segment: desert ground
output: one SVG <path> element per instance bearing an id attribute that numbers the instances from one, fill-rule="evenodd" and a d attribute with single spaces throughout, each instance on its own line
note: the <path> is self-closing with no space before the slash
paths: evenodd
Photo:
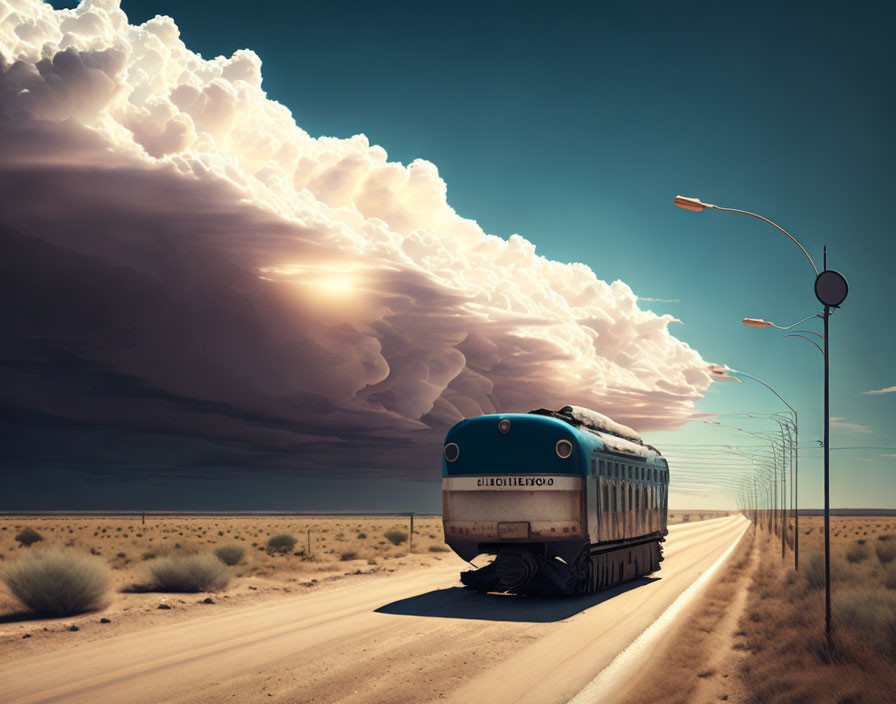
<path id="1" fill-rule="evenodd" d="M 444 544 L 441 517 L 415 516 L 412 536 L 409 516 L 331 516 L 309 517 L 264 516 L 160 516 L 137 514 L 109 516 L 0 516 L 0 568 L 30 550 L 14 538 L 25 529 L 34 530 L 43 538 L 33 545 L 37 548 L 50 544 L 69 545 L 104 559 L 113 573 L 112 588 L 99 606 L 104 614 L 127 615 L 130 620 L 137 614 L 151 612 L 162 600 L 187 603 L 186 598 L 151 591 L 134 593 L 131 589 L 146 582 L 148 563 L 161 556 L 209 551 L 228 546 L 242 546 L 245 555 L 229 572 L 230 579 L 221 599 L 256 600 L 262 596 L 314 588 L 350 576 L 364 574 L 388 574 L 411 567 L 430 567 L 449 560 L 458 571 L 467 566 Z M 29 618 L 26 610 L 0 581 L 0 642 L 40 625 L 38 632 L 43 633 L 43 625 Z M 670 511 L 669 524 L 684 523 L 729 515 L 729 511 L 686 511 Z M 266 543 L 276 535 L 288 535 L 297 541 L 290 550 L 269 550 Z M 11 630 L 12 622 L 20 625 Z"/>
<path id="2" fill-rule="evenodd" d="M 781 532 L 770 531 L 765 519 L 745 533 L 722 574 L 677 622 L 663 645 L 650 651 L 641 664 L 644 675 L 634 676 L 605 702 L 791 702 L 872 703 L 893 701 L 896 688 L 896 518 L 867 516 L 831 517 L 832 637 L 828 643 L 824 630 L 824 588 L 823 517 L 799 517 L 799 568 L 795 569 L 793 519 L 788 522 L 783 559 Z"/>
<path id="3" fill-rule="evenodd" d="M 413 551 L 409 553 L 409 517 L 149 517 L 60 517 L 7 517 L 0 520 L 1 565 L 15 564 L 16 558 L 49 542 L 71 543 L 109 563 L 115 585 L 97 610 L 67 618 L 35 619 L 5 590 L 0 600 L 0 700 L 27 702 L 51 701 L 192 702 L 238 701 L 377 702 L 466 701 L 481 695 L 494 702 L 567 702 L 634 641 L 707 569 L 733 546 L 749 525 L 741 516 L 675 511 L 680 522 L 671 528 L 661 573 L 596 595 L 577 599 L 551 600 L 474 594 L 459 588 L 458 572 L 467 565 L 444 547 L 439 517 L 415 517 Z M 184 594 L 133 589 L 147 583 L 149 566 L 166 555 L 198 552 L 234 544 L 247 547 L 243 560 L 229 569 L 229 583 L 216 591 Z M 281 533 L 299 539 L 288 552 L 269 551 L 266 542 Z M 28 548 L 14 540 L 28 526 L 45 537 Z"/>

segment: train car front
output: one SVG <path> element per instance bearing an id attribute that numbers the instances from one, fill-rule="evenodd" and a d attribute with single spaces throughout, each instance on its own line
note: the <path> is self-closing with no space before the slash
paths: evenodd
<path id="1" fill-rule="evenodd" d="M 589 435 L 556 418 L 531 414 L 486 415 L 457 423 L 447 434 L 443 452 L 443 518 L 446 543 L 462 558 L 469 561 L 479 555 L 495 555 L 495 561 L 483 568 L 462 573 L 461 577 L 465 584 L 482 591 L 507 591 L 533 593 L 569 593 L 575 581 L 573 563 L 588 544 L 583 491 L 588 457 L 595 441 L 589 440 Z"/>

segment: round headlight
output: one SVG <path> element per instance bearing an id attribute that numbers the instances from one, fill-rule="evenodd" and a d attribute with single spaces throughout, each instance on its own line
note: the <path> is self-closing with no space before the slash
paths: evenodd
<path id="1" fill-rule="evenodd" d="M 449 462 L 453 462 L 457 460 L 459 456 L 459 446 L 455 443 L 452 442 L 447 444 L 444 448 L 444 453 L 445 459 Z"/>
<path id="2" fill-rule="evenodd" d="M 570 441 L 564 439 L 557 442 L 555 447 L 557 455 L 562 459 L 566 459 L 570 457 L 572 453 L 573 447 Z"/>
<path id="3" fill-rule="evenodd" d="M 511 427 L 511 421 L 508 419 L 503 419 L 499 421 L 498 426 L 499 431 L 503 434 L 508 433 Z"/>

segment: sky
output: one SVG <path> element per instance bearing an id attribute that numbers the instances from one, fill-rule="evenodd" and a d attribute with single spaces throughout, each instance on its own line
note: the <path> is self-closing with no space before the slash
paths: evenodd
<path id="1" fill-rule="evenodd" d="M 245 6 L 239 3 L 122 2 L 96 2 L 65 19 L 22 0 L 0 20 L 4 56 L 0 128 L 13 138 L 0 166 L 5 287 L 2 409 L 4 509 L 73 508 L 438 510 L 439 438 L 458 417 L 568 403 L 590 405 L 632 425 L 670 458 L 673 508 L 728 508 L 739 471 L 725 445 L 767 445 L 760 434 L 778 427 L 762 416 L 784 409 L 759 383 L 710 384 L 706 363 L 726 363 L 771 384 L 800 414 L 800 506 L 821 506 L 822 358 L 808 342 L 740 324 L 747 315 L 787 325 L 819 311 L 810 263 L 784 235 L 759 220 L 731 213 L 682 211 L 671 204 L 675 194 L 760 213 L 797 236 L 821 269 L 822 249 L 850 282 L 849 297 L 830 319 L 832 507 L 896 507 L 896 392 L 867 394 L 896 386 L 888 352 L 896 341 L 882 314 L 893 293 L 887 197 L 894 190 L 894 52 L 887 30 L 894 12 L 882 2 L 849 9 L 826 3 L 724 7 L 713 4 L 628 3 L 622 6 L 451 3 L 436 10 L 403 3 Z M 131 29 L 158 15 L 174 18 L 149 29 Z"/>

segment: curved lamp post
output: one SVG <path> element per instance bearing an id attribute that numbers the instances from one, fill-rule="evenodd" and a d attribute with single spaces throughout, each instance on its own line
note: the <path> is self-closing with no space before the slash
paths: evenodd
<path id="1" fill-rule="evenodd" d="M 783 233 L 798 246 L 808 259 L 815 273 L 814 290 L 816 297 L 824 307 L 823 317 L 824 325 L 823 352 L 824 360 L 824 458 L 825 542 L 825 631 L 828 645 L 831 641 L 830 548 L 829 469 L 829 430 L 830 426 L 829 405 L 829 319 L 832 309 L 839 307 L 848 295 L 848 282 L 838 271 L 827 269 L 825 247 L 824 270 L 820 272 L 805 248 L 789 233 L 771 220 L 752 212 L 738 209 L 726 208 L 702 202 L 697 198 L 680 196 L 675 197 L 674 204 L 683 209 L 698 212 L 708 209 L 712 209 L 748 215 L 768 223 Z"/>
<path id="2" fill-rule="evenodd" d="M 727 373 L 746 377 L 762 385 L 774 394 L 789 410 L 792 417 L 795 438 L 791 443 L 791 448 L 798 445 L 798 415 L 795 409 L 769 384 L 747 373 L 736 370 L 725 365 L 724 369 Z M 794 555 L 795 569 L 798 569 L 798 523 L 796 523 L 794 529 Z M 782 520 L 782 559 L 784 556 L 786 537 L 786 525 Z M 784 433 L 783 426 L 786 424 L 779 420 L 772 414 L 772 419 L 782 427 L 782 438 Z M 782 511 L 786 501 L 786 489 L 783 489 L 782 500 Z M 795 459 L 796 463 L 796 475 L 798 478 L 798 446 Z M 795 481 L 792 475 L 791 480 L 791 487 Z M 794 513 L 798 516 L 798 506 Z M 791 469 L 793 473 L 793 465 Z"/>

